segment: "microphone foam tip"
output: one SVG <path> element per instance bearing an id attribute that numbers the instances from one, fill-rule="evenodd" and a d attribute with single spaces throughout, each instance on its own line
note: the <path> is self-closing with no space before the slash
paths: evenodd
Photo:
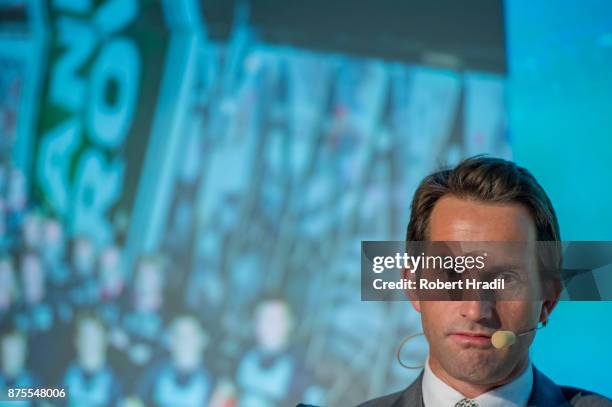
<path id="1" fill-rule="evenodd" d="M 516 335 L 511 331 L 497 331 L 492 335 L 491 340 L 492 344 L 495 348 L 500 349 L 510 346 L 516 342 Z"/>

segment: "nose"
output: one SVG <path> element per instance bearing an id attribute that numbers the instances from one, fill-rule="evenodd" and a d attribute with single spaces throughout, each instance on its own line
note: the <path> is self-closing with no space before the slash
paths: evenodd
<path id="1" fill-rule="evenodd" d="M 495 306 L 493 302 L 489 301 L 461 301 L 460 310 L 461 316 L 475 322 L 486 320 L 490 320 L 494 318 Z"/>

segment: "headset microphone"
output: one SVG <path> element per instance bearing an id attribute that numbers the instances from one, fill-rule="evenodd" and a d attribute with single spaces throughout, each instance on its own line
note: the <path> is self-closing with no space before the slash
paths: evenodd
<path id="1" fill-rule="evenodd" d="M 495 332 L 491 337 L 491 343 L 495 348 L 500 349 L 508 347 L 514 344 L 518 337 L 525 335 L 531 332 L 546 326 L 545 322 L 542 326 L 537 326 L 531 329 L 522 332 L 517 334 L 512 331 L 506 330 L 500 330 Z"/>

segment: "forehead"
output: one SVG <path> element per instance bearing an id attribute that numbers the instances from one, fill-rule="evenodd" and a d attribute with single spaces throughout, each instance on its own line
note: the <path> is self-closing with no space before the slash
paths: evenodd
<path id="1" fill-rule="evenodd" d="M 119 256 L 119 252 L 117 248 L 115 247 L 108 247 L 102 252 L 100 258 L 104 261 L 113 261 L 118 260 Z"/>
<path id="2" fill-rule="evenodd" d="M 25 342 L 25 337 L 23 334 L 16 332 L 12 332 L 5 335 L 2 337 L 0 337 L 0 343 L 8 343 L 12 344 L 16 342 Z"/>
<path id="3" fill-rule="evenodd" d="M 525 206 L 518 203 L 492 203 L 455 197 L 450 194 L 439 199 L 432 211 L 429 222 L 429 240 L 436 241 L 535 241 L 537 234 L 533 219 L 529 211 Z"/>
<path id="4" fill-rule="evenodd" d="M 287 305 L 280 301 L 272 301 L 270 302 L 266 302 L 262 304 L 261 303 L 257 309 L 258 316 L 263 317 L 285 317 L 288 313 Z"/>
<path id="5" fill-rule="evenodd" d="M 200 327 L 197 321 L 191 318 L 182 318 L 175 321 L 172 327 L 172 331 L 176 333 L 176 332 L 180 332 L 181 334 L 185 334 L 185 332 L 191 333 L 194 332 L 200 332 Z"/>
<path id="6" fill-rule="evenodd" d="M 80 334 L 90 335 L 104 332 L 104 329 L 100 322 L 92 319 L 83 319 L 78 325 L 78 330 Z"/>
<path id="7" fill-rule="evenodd" d="M 27 254 L 23 259 L 23 267 L 28 269 L 28 270 L 40 268 L 41 264 L 40 260 L 36 255 L 32 254 Z"/>
<path id="8" fill-rule="evenodd" d="M 156 263 L 147 261 L 141 263 L 138 268 L 138 271 L 141 276 L 145 276 L 149 277 L 154 276 L 161 276 L 161 267 Z"/>

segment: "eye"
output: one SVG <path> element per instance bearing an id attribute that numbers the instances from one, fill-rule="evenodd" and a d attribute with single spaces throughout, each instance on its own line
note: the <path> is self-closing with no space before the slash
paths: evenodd
<path id="1" fill-rule="evenodd" d="M 506 270 L 501 272 L 496 275 L 496 278 L 502 278 L 504 279 L 506 283 L 515 282 L 520 282 L 521 280 L 519 274 L 514 271 L 510 270 Z"/>

